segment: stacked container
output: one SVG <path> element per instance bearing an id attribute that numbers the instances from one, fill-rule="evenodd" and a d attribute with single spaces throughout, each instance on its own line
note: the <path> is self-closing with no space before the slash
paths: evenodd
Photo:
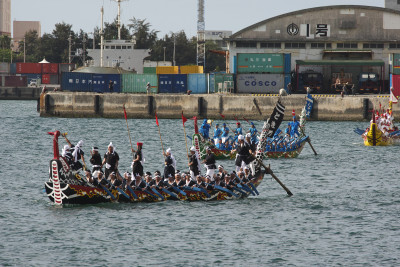
<path id="1" fill-rule="evenodd" d="M 279 93 L 280 88 L 287 88 L 287 85 L 290 81 L 291 59 L 291 54 L 273 53 L 239 53 L 237 56 L 237 93 L 259 93 L 263 94 L 270 93 Z"/>
<path id="2" fill-rule="evenodd" d="M 42 68 L 41 63 L 29 63 L 17 62 L 16 65 L 16 75 L 26 76 L 27 80 L 27 84 L 29 84 L 32 80 L 36 80 L 39 85 L 42 78 L 41 72 L 42 74 Z"/>
<path id="3" fill-rule="evenodd" d="M 59 84 L 59 64 L 55 63 L 42 63 L 42 83 L 45 84 Z"/>
<path id="4" fill-rule="evenodd" d="M 5 76 L 3 77 L 4 81 L 4 86 L 7 87 L 26 87 L 27 85 L 27 77 L 25 76 Z"/>
<path id="5" fill-rule="evenodd" d="M 156 69 L 156 74 L 179 74 L 179 67 L 177 66 L 158 66 Z"/>
<path id="6" fill-rule="evenodd" d="M 219 73 L 211 73 L 209 76 L 209 92 L 212 93 L 217 93 L 223 91 L 233 90 L 234 86 L 235 75 L 233 74 Z"/>
<path id="7" fill-rule="evenodd" d="M 185 74 L 163 74 L 158 76 L 158 85 L 159 93 L 187 93 L 187 75 Z"/>
<path id="8" fill-rule="evenodd" d="M 187 78 L 188 82 L 188 89 L 191 90 L 191 94 L 207 94 L 207 84 L 208 80 L 207 78 L 207 74 L 188 74 Z"/>
<path id="9" fill-rule="evenodd" d="M 400 54 L 393 54 L 392 67 L 392 71 L 390 72 L 394 75 L 400 75 Z"/>

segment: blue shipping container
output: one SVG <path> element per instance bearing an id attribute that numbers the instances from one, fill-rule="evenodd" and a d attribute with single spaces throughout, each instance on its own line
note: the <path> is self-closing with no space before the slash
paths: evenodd
<path id="1" fill-rule="evenodd" d="M 195 94 L 207 94 L 207 74 L 188 74 L 188 90 L 189 90 L 193 91 L 190 93 Z"/>
<path id="2" fill-rule="evenodd" d="M 92 90 L 92 74 L 90 73 L 67 72 L 66 72 L 62 72 L 61 83 L 61 89 L 63 90 L 74 91 L 87 92 L 91 92 Z"/>
<path id="3" fill-rule="evenodd" d="M 16 73 L 16 63 L 11 63 L 10 66 L 10 73 L 11 75 L 15 75 Z"/>
<path id="4" fill-rule="evenodd" d="M 291 73 L 291 54 L 286 54 L 288 53 L 284 54 L 284 74 L 288 74 Z"/>
<path id="5" fill-rule="evenodd" d="M 237 72 L 237 56 L 234 56 L 233 59 L 233 66 L 231 67 L 232 69 L 230 70 L 232 74 L 233 73 L 236 74 Z"/>
<path id="6" fill-rule="evenodd" d="M 92 91 L 94 92 L 105 93 L 110 92 L 109 85 L 110 80 L 114 83 L 113 88 L 113 92 L 121 92 L 121 78 L 120 74 L 92 74 Z"/>
<path id="7" fill-rule="evenodd" d="M 186 93 L 187 91 L 187 75 L 185 74 L 160 74 L 158 79 L 159 87 L 159 93 Z"/>

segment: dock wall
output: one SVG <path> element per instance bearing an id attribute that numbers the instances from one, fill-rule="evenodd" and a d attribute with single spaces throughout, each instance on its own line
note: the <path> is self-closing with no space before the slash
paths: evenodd
<path id="1" fill-rule="evenodd" d="M 0 100 L 37 100 L 41 94 L 42 88 L 36 87 L 0 87 Z"/>
<path id="2" fill-rule="evenodd" d="M 153 118 L 156 111 L 159 118 L 181 118 L 181 111 L 187 117 L 196 116 L 200 118 L 220 119 L 222 114 L 228 119 L 242 118 L 257 120 L 264 119 L 270 115 L 279 96 L 231 95 L 214 94 L 200 95 L 170 95 L 158 94 L 154 95 L 136 94 L 104 94 L 73 92 L 51 92 L 40 96 L 40 116 L 71 117 L 89 117 L 124 118 L 123 105 L 125 105 L 128 118 Z M 311 116 L 311 120 L 332 121 L 361 121 L 370 119 L 370 113 L 373 107 L 379 108 L 380 103 L 384 109 L 388 107 L 389 97 L 385 96 L 364 95 L 358 96 L 316 96 L 314 96 L 314 107 Z M 280 98 L 286 107 L 285 119 L 289 121 L 293 109 L 299 114 L 305 103 L 305 95 L 291 95 Z M 395 117 L 400 115 L 399 105 L 393 105 Z"/>

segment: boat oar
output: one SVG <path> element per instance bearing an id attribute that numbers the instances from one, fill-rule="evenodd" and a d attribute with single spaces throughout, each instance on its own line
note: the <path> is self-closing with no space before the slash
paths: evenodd
<path id="1" fill-rule="evenodd" d="M 233 190 L 235 190 L 242 194 L 242 195 L 246 195 L 247 197 L 247 193 L 242 190 L 241 189 L 237 187 L 233 187 Z"/>
<path id="2" fill-rule="evenodd" d="M 183 195 L 183 196 L 187 196 L 187 194 L 183 191 L 177 187 L 173 186 L 175 187 L 172 187 L 176 193 L 177 191 L 178 195 L 179 193 Z"/>
<path id="3" fill-rule="evenodd" d="M 100 184 L 100 185 L 105 192 L 113 199 L 111 200 L 116 200 L 116 198 L 104 185 Z"/>
<path id="4" fill-rule="evenodd" d="M 149 191 L 150 190 L 144 189 L 143 192 L 147 193 L 147 194 L 156 199 L 158 199 L 158 197 Z"/>
<path id="5" fill-rule="evenodd" d="M 214 188 L 220 191 L 222 191 L 234 196 L 237 198 L 239 198 L 239 195 L 236 194 L 230 190 L 222 187 L 218 185 L 214 185 Z"/>
<path id="6" fill-rule="evenodd" d="M 258 196 L 259 194 L 259 193 L 256 188 L 254 184 L 250 182 L 248 183 L 253 190 Z"/>
<path id="7" fill-rule="evenodd" d="M 168 190 L 164 188 L 162 188 L 162 191 L 174 198 L 177 198 L 175 199 L 180 200 L 178 196 L 174 193 L 173 193 Z"/>
<path id="8" fill-rule="evenodd" d="M 152 188 L 152 191 L 157 195 L 164 201 L 166 199 L 161 195 L 163 194 L 161 194 L 154 188 Z"/>
<path id="9" fill-rule="evenodd" d="M 127 187 L 130 192 L 135 200 L 138 200 L 138 198 L 134 191 L 130 185 L 127 185 Z"/>
<path id="10" fill-rule="evenodd" d="M 313 147 L 310 141 L 310 137 L 309 139 L 308 135 L 306 140 L 309 144 L 313 151 L 316 156 L 317 154 L 317 153 Z M 304 131 L 301 127 L 300 129 L 303 135 L 305 135 Z"/>
<path id="11" fill-rule="evenodd" d="M 186 186 L 182 187 L 186 190 L 189 190 L 197 192 L 203 193 L 205 194 L 207 198 L 210 198 L 211 197 L 207 191 L 208 190 L 202 189 L 204 188 L 193 187 L 193 188 Z"/>
<path id="12" fill-rule="evenodd" d="M 278 179 L 279 178 L 275 176 L 270 168 L 263 164 L 263 162 L 256 158 L 257 161 L 265 168 L 266 172 L 267 173 L 271 175 L 281 186 L 287 193 L 290 197 L 291 196 L 293 195 L 291 191 Z"/>
<path id="13" fill-rule="evenodd" d="M 121 189 L 117 187 L 115 187 L 119 193 L 125 197 L 130 200 L 132 198 L 127 194 Z"/>
<path id="14" fill-rule="evenodd" d="M 250 193 L 254 196 L 255 196 L 255 194 L 252 189 L 245 184 L 244 183 L 242 184 L 238 183 L 237 186 L 237 187 L 242 188 L 246 191 Z M 234 173 L 238 180 L 242 181 L 238 176 L 236 173 Z"/>

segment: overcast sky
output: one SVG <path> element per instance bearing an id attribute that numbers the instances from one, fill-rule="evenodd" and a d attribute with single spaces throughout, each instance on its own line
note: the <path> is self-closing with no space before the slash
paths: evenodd
<path id="1" fill-rule="evenodd" d="M 206 30 L 229 30 L 235 32 L 263 20 L 286 13 L 302 9 L 331 5 L 362 5 L 384 7 L 384 0 L 308 0 L 304 1 L 294 0 L 279 1 L 263 0 L 205 0 L 205 22 Z M 12 0 L 12 20 L 26 21 L 41 21 L 42 33 L 51 33 L 56 23 L 64 22 L 72 25 L 75 32 L 81 29 L 87 32 L 92 32 L 95 27 L 101 24 L 100 8 L 104 5 L 104 22 L 112 22 L 117 15 L 117 3 L 113 0 Z M 151 29 L 159 31 L 160 38 L 169 33 L 184 30 L 188 37 L 196 36 L 197 27 L 197 0 L 124 0 L 121 4 L 121 20 L 124 25 L 128 24 L 130 18 L 144 19 L 152 25 Z"/>

